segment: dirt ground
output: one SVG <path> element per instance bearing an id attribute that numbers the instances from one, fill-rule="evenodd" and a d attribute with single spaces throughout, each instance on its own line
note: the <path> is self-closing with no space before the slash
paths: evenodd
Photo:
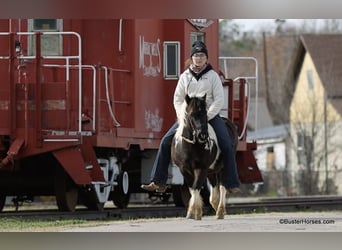
<path id="1" fill-rule="evenodd" d="M 342 232 L 342 211 L 323 212 L 269 213 L 242 214 L 240 215 L 226 215 L 224 220 L 218 220 L 213 216 L 205 216 L 199 221 L 183 218 L 149 219 L 143 219 L 114 222 L 107 222 L 109 224 L 92 227 L 76 227 L 63 230 L 66 232 Z"/>

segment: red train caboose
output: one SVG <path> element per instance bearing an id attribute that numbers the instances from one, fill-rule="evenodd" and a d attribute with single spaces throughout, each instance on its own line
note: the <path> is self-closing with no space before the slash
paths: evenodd
<path id="1" fill-rule="evenodd" d="M 175 115 L 172 104 L 173 93 L 179 75 L 183 69 L 183 63 L 188 57 L 191 45 L 194 40 L 204 40 L 210 52 L 209 59 L 214 68 L 218 69 L 218 20 L 107 20 L 24 19 L 6 20 L 2 19 L 0 23 L 0 210 L 3 208 L 6 196 L 38 196 L 51 195 L 55 196 L 59 210 L 73 211 L 79 202 L 91 209 L 102 209 L 107 200 L 112 200 L 117 207 L 127 207 L 131 193 L 145 192 L 139 187 L 141 183 L 148 182 L 153 160 L 159 145 L 160 139 L 174 121 Z M 243 183 L 258 182 L 262 180 L 252 152 L 255 148 L 255 143 L 247 143 L 245 134 L 239 141 L 237 157 L 240 178 Z M 241 95 L 239 100 L 231 100 L 228 114 L 241 132 L 246 116 L 247 104 L 245 95 Z M 170 182 L 176 205 L 181 205 L 184 190 L 176 172 L 170 167 Z M 241 90 L 243 93 L 244 83 L 240 83 Z M 223 81 L 233 86 L 230 80 Z"/>

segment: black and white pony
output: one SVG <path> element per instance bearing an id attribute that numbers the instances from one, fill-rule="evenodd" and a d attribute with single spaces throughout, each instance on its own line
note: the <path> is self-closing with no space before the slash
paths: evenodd
<path id="1" fill-rule="evenodd" d="M 211 205 L 215 210 L 217 219 L 223 219 L 225 214 L 226 196 L 227 190 L 222 184 L 223 165 L 220 154 L 221 153 L 217 143 L 217 139 L 213 128 L 208 124 L 206 104 L 206 95 L 202 97 L 196 97 L 190 98 L 187 94 L 184 104 L 182 114 L 179 118 L 179 126 L 172 142 L 171 153 L 172 163 L 178 166 L 190 191 L 191 196 L 188 207 L 187 214 L 187 218 L 191 218 L 197 220 L 201 220 L 203 212 L 203 202 L 200 193 L 201 189 L 205 185 L 208 177 L 210 185 L 210 194 L 209 201 Z"/>

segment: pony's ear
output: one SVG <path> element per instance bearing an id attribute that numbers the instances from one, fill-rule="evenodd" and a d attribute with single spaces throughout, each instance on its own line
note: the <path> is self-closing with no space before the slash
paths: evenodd
<path id="1" fill-rule="evenodd" d="M 191 99 L 188 94 L 186 94 L 185 99 L 185 100 L 187 104 L 188 105 Z"/>
<path id="2" fill-rule="evenodd" d="M 206 94 L 202 97 L 200 98 L 205 101 L 206 99 L 206 95 L 208 94 Z"/>

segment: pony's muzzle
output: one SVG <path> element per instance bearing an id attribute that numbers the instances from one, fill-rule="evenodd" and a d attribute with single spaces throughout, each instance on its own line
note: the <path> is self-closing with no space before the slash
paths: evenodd
<path id="1" fill-rule="evenodd" d="M 201 143 L 205 143 L 207 140 L 209 136 L 210 135 L 206 132 L 199 132 L 197 137 L 200 144 Z"/>

